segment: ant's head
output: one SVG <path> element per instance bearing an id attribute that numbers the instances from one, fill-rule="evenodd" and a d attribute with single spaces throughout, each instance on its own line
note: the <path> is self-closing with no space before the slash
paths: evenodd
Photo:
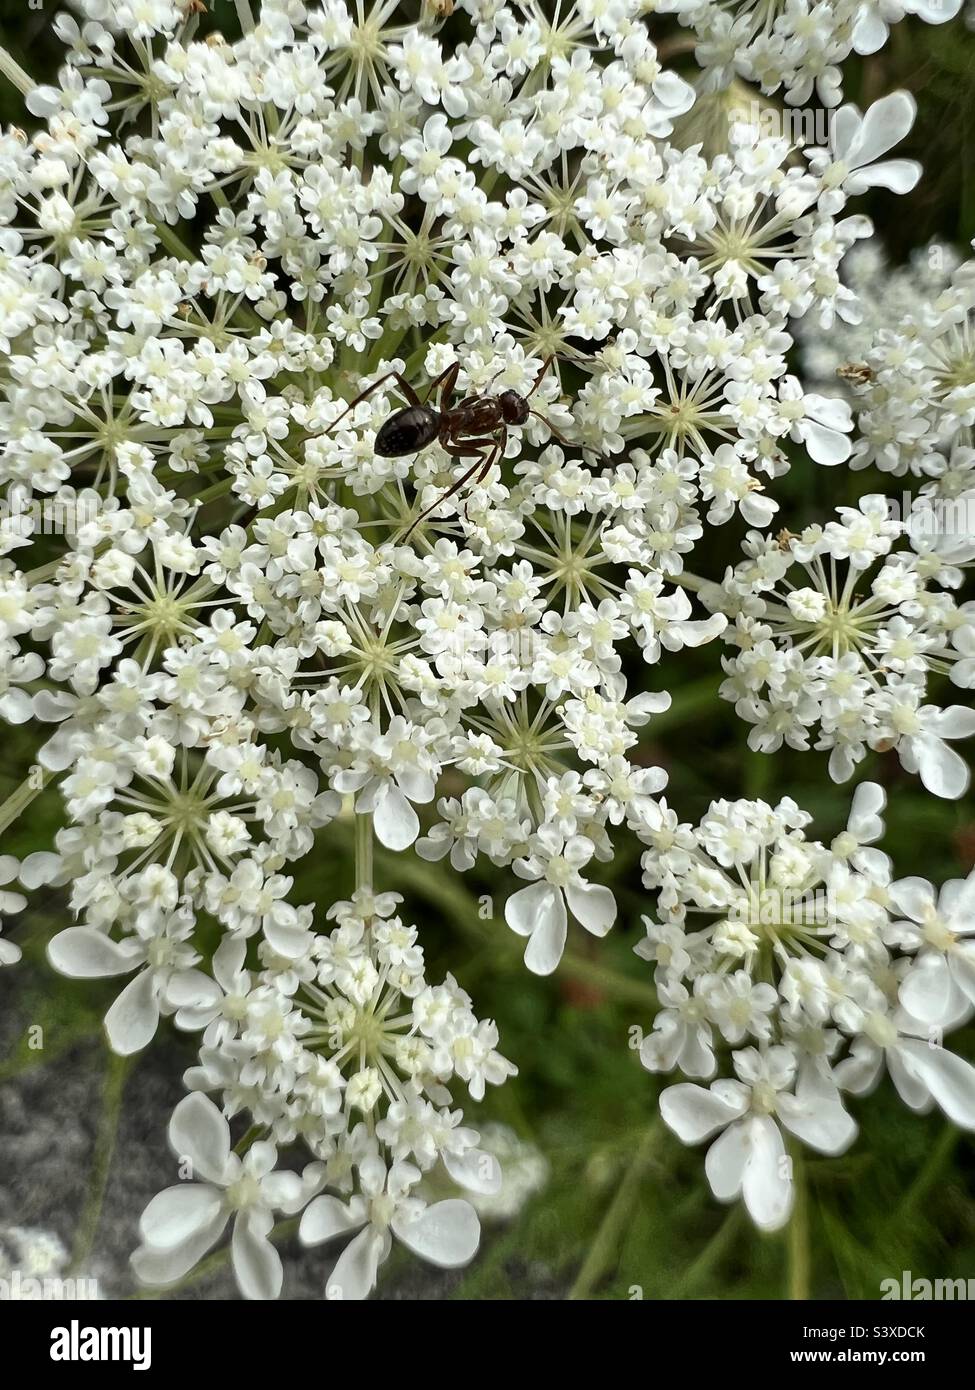
<path id="1" fill-rule="evenodd" d="M 523 425 L 527 420 L 530 413 L 530 408 L 526 399 L 514 390 L 509 389 L 499 393 L 498 400 L 504 421 L 507 425 Z"/>

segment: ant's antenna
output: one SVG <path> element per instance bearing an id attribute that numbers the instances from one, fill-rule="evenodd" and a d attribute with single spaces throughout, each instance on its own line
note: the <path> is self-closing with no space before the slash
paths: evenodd
<path id="1" fill-rule="evenodd" d="M 550 354 L 544 361 L 538 373 L 534 382 L 525 399 L 529 399 L 536 391 L 547 371 L 555 360 L 555 354 Z"/>
<path id="2" fill-rule="evenodd" d="M 565 437 L 554 425 L 547 417 L 533 408 L 529 408 L 529 413 L 546 424 L 552 435 L 563 444 L 569 445 L 570 442 Z"/>
<path id="3" fill-rule="evenodd" d="M 545 375 L 555 360 L 555 354 L 550 354 L 543 362 L 532 386 L 524 399 L 528 401 L 538 388 Z M 530 407 L 528 412 L 545 423 L 553 436 L 565 445 L 570 443 L 545 415 Z"/>

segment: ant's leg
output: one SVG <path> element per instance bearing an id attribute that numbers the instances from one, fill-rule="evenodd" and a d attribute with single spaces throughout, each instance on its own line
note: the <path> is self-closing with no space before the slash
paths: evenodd
<path id="1" fill-rule="evenodd" d="M 503 455 L 508 435 L 507 428 L 502 424 L 499 429 L 493 437 L 493 456 L 489 455 L 482 468 L 475 477 L 473 481 L 480 484 L 487 476 L 494 462 Z M 479 441 L 485 444 L 486 441 Z"/>
<path id="2" fill-rule="evenodd" d="M 429 402 L 435 393 L 439 387 L 439 408 L 441 412 L 446 411 L 454 391 L 460 366 L 459 362 L 454 362 L 432 382 L 424 398 L 424 402 Z"/>
<path id="3" fill-rule="evenodd" d="M 496 455 L 500 453 L 501 443 L 495 437 L 456 442 L 450 442 L 443 446 L 448 453 L 456 457 L 463 457 L 476 451 L 477 456 L 472 466 L 431 504 L 415 518 L 403 536 L 404 542 L 413 530 L 445 501 L 455 494 L 469 481 L 476 476 L 479 479 L 486 475 Z"/>
<path id="4" fill-rule="evenodd" d="M 480 482 L 486 476 L 493 461 L 493 455 L 501 452 L 507 439 L 507 429 L 502 425 L 498 431 L 490 436 L 465 440 L 452 440 L 443 445 L 446 452 L 456 457 L 463 457 L 475 450 L 480 454 L 480 467 L 476 475 L 470 469 L 460 481 L 460 486 L 470 476 L 476 482 Z M 455 484 L 450 493 L 445 493 L 444 496 L 448 496 L 457 489 Z"/>
<path id="5" fill-rule="evenodd" d="M 494 449 L 487 456 L 481 468 L 472 480 L 474 485 L 481 483 L 488 475 L 493 466 L 503 454 L 507 438 L 507 431 L 503 425 L 495 438 Z M 469 507 L 470 497 L 467 498 L 464 509 L 465 518 L 469 520 Z"/>
<path id="6" fill-rule="evenodd" d="M 323 433 L 328 435 L 335 428 L 337 424 L 359 404 L 389 380 L 395 380 L 404 396 L 410 405 L 417 406 L 421 404 L 419 397 L 413 388 L 399 372 L 390 371 L 367 387 L 348 403 L 345 409 L 328 427 Z"/>

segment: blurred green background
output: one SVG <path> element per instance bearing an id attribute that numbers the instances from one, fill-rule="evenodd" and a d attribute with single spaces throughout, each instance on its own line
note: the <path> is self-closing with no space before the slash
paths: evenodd
<path id="1" fill-rule="evenodd" d="M 495 892 L 499 914 L 504 893 L 495 876 L 458 875 L 408 856 L 377 852 L 377 883 L 406 894 L 406 914 L 419 924 L 433 980 L 449 969 L 472 995 L 478 1014 L 499 1019 L 502 1051 L 520 1067 L 520 1077 L 488 1095 L 479 1117 L 503 1121 L 540 1148 L 550 1164 L 549 1182 L 514 1223 L 488 1228 L 482 1252 L 469 1270 L 441 1285 L 420 1282 L 410 1262 L 394 1256 L 381 1279 L 378 1296 L 531 1297 L 683 1298 L 878 1297 L 882 1279 L 908 1271 L 927 1278 L 975 1278 L 975 1145 L 936 1115 L 919 1118 L 906 1110 L 888 1085 L 853 1108 L 862 1130 L 857 1144 L 842 1159 L 806 1159 L 798 1217 L 778 1236 L 757 1235 L 739 1207 L 721 1208 L 707 1189 L 701 1150 L 686 1150 L 664 1129 L 655 1109 L 660 1082 L 645 1072 L 628 1044 L 631 1027 L 649 1028 L 654 1004 L 648 968 L 631 954 L 652 904 L 640 887 L 637 842 L 622 835 L 608 876 L 622 908 L 617 929 L 600 943 L 578 932 L 556 977 L 540 981 L 523 968 L 520 943 L 499 919 L 480 919 L 478 897 Z M 0 979 L 4 1050 L 0 1063 L 0 1107 L 29 1102 L 20 1128 L 30 1128 L 30 1106 L 56 1106 L 61 1078 L 82 1068 L 91 1077 L 87 1136 L 71 1154 L 84 1179 L 59 1191 L 57 1173 L 15 1189 L 18 1222 L 57 1226 L 83 1267 L 109 1242 L 136 1238 L 105 1219 L 105 1194 L 123 1190 L 144 1149 L 163 1151 L 166 1109 L 160 1108 L 157 1125 L 118 1125 L 134 1095 L 151 1090 L 158 1066 L 144 1057 L 125 1067 L 108 1059 L 97 1034 L 113 986 L 56 980 L 43 964 L 44 941 L 66 923 L 62 897 L 57 894 L 35 904 L 8 931 L 25 947 L 25 964 Z M 882 55 L 848 64 L 847 93 L 863 104 L 900 85 L 917 92 L 921 115 L 905 153 L 923 160 L 927 175 L 908 200 L 876 194 L 869 207 L 895 262 L 936 236 L 966 250 L 975 230 L 975 38 L 960 21 L 942 28 L 904 22 Z M 669 801 L 694 821 L 715 797 L 789 795 L 816 816 L 816 834 L 827 840 L 845 824 L 852 788 L 831 785 L 822 754 L 751 755 L 732 709 L 717 699 L 719 650 L 716 645 L 646 668 L 648 685 L 673 691 L 673 708 L 655 721 L 639 755 L 670 773 Z M 900 876 L 917 872 L 936 881 L 964 874 L 975 864 L 975 816 L 971 799 L 952 805 L 932 798 L 890 758 L 862 763 L 857 776 L 881 781 L 889 793 L 887 849 Z M 782 523 L 795 530 L 885 481 L 797 462 L 777 486 Z M 58 61 L 53 0 L 40 10 L 0 0 L 1 42 L 36 79 L 51 79 Z M 298 866 L 293 901 L 328 904 L 351 890 L 351 828 L 341 823 L 324 833 L 325 849 Z M 47 790 L 4 836 L 0 852 L 21 856 L 50 844 L 61 815 L 57 790 Z M 28 730 L 4 730 L 0 801 L 25 778 L 36 750 Z M 715 578 L 735 556 L 741 532 L 729 527 L 698 549 L 695 566 Z M 174 1081 L 194 1056 L 191 1040 L 171 1032 L 158 1043 Z M 17 93 L 0 84 L 0 118 L 29 124 Z M 197 1296 L 226 1296 L 208 1269 L 195 1282 Z M 27 1027 L 44 1027 L 45 1049 L 29 1049 Z M 975 1058 L 971 1026 L 951 1042 Z M 215 12 L 232 24 L 233 7 L 221 2 Z"/>

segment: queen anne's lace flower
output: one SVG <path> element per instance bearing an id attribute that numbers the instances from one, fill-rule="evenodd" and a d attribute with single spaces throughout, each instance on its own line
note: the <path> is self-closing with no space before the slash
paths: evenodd
<path id="1" fill-rule="evenodd" d="M 975 712 L 963 705 L 938 706 L 927 701 L 929 681 L 946 673 L 956 686 L 970 690 L 975 682 L 975 614 L 938 585 L 940 566 L 931 565 L 922 528 L 913 548 L 894 548 L 909 528 L 891 518 L 883 495 L 862 497 L 859 509 L 840 508 L 837 520 L 774 538 L 751 532 L 745 547 L 748 558 L 729 572 L 720 591 L 707 590 L 708 599 L 731 618 L 724 638 L 738 650 L 722 662 L 728 677 L 720 692 L 753 727 L 748 744 L 762 752 L 773 752 L 784 744 L 806 750 L 814 733 L 816 749 L 830 749 L 829 769 L 834 780 L 845 781 L 868 750 L 897 751 L 903 765 L 937 796 L 959 798 L 970 783 L 968 766 L 948 742 L 975 734 Z"/>
<path id="2" fill-rule="evenodd" d="M 880 248 L 868 248 L 865 257 L 852 252 L 847 276 L 867 314 L 866 324 L 842 332 L 836 347 L 824 353 L 820 335 L 812 327 L 804 333 L 807 359 L 823 375 L 834 373 L 848 385 L 859 434 L 852 447 L 851 468 L 862 469 L 872 465 L 899 478 L 911 475 L 923 479 L 922 495 L 942 499 L 966 498 L 975 493 L 975 348 L 975 260 L 960 261 L 952 250 L 934 245 L 917 255 L 911 268 L 892 274 L 886 270 Z M 948 528 L 967 535 L 974 528 L 970 514 L 961 523 L 949 517 Z"/>
<path id="3" fill-rule="evenodd" d="M 666 1087 L 659 1098 L 663 1119 L 687 1144 L 712 1139 L 705 1164 L 714 1195 L 727 1202 L 741 1196 L 758 1226 L 773 1230 L 787 1221 L 794 1196 L 789 1146 L 796 1141 L 822 1154 L 839 1154 L 851 1146 L 858 1131 L 844 1098 L 875 1086 L 885 1064 L 903 1101 L 915 1111 L 938 1105 L 954 1123 L 975 1130 L 975 1068 L 942 1045 L 942 1031 L 971 1017 L 975 1004 L 967 944 L 975 879 L 946 886 L 939 908 L 929 886 L 918 879 L 891 883 L 889 860 L 872 845 L 882 836 L 883 791 L 873 783 L 862 783 L 855 795 L 848 827 L 828 845 L 806 838 L 811 817 L 787 798 L 774 807 L 759 801 L 715 802 L 699 826 L 678 825 L 662 807 L 637 831 L 648 847 L 643 859 L 644 884 L 658 893 L 660 921 L 646 918 L 646 937 L 636 952 L 651 964 L 663 1008 L 640 1046 L 641 1061 L 652 1072 L 680 1071 L 695 1080 Z"/>
<path id="4" fill-rule="evenodd" d="M 0 863 L 0 882 L 65 889 L 74 919 L 49 942 L 50 961 L 67 976 L 120 979 L 105 1025 L 117 1053 L 137 1053 L 165 1019 L 202 1039 L 169 1133 L 187 1179 L 153 1199 L 143 1216 L 136 1270 L 148 1282 L 178 1282 L 229 1228 L 234 1270 L 247 1297 L 275 1297 L 283 1275 L 271 1238 L 278 1217 L 297 1217 L 307 1245 L 346 1241 L 324 1289 L 334 1299 L 367 1295 L 394 1240 L 439 1266 L 464 1264 L 480 1239 L 473 1198 L 497 1195 L 499 1166 L 457 1106 L 513 1075 L 496 1030 L 453 978 L 429 984 L 419 935 L 372 879 L 372 842 L 460 870 L 489 867 L 535 973 L 557 968 L 571 921 L 600 937 L 614 926 L 618 904 L 601 877 L 624 833 L 645 840 L 647 884 L 662 889 L 660 1015 L 643 1060 L 709 1079 L 722 1041 L 735 1048 L 734 1073 L 709 1100 L 669 1095 L 664 1115 L 690 1135 L 725 1129 L 712 1169 L 721 1196 L 740 1190 L 763 1225 L 783 1218 L 788 1192 L 766 1182 L 788 1132 L 832 1152 L 853 1137 L 837 1088 L 867 1086 L 883 1055 L 910 1105 L 932 1098 L 966 1120 L 956 1063 L 917 1060 L 913 1028 L 889 1007 L 883 891 L 870 895 L 871 834 L 832 855 L 804 844 L 796 808 L 719 808 L 698 833 L 661 802 L 667 773 L 641 761 L 636 744 L 672 701 L 655 675 L 661 656 L 723 638 L 739 645 L 726 687 L 763 746 L 806 742 L 813 724 L 844 777 L 865 748 L 888 744 L 939 793 L 958 794 L 968 773 L 943 741 L 970 731 L 966 715 L 923 702 L 932 671 L 970 687 L 974 655 L 968 611 L 947 593 L 975 551 L 889 525 L 880 503 L 778 543 L 762 534 L 778 512 L 771 486 L 791 464 L 840 466 L 851 456 L 853 418 L 843 389 L 808 392 L 789 367 L 795 323 L 854 324 L 859 308 L 838 267 L 872 228 L 855 203 L 867 188 L 909 189 L 919 170 L 891 154 L 915 117 L 904 93 L 839 111 L 828 150 L 736 126 L 721 152 L 678 136 L 696 89 L 662 64 L 641 0 L 548 7 L 463 0 L 400 16 L 398 6 L 268 0 L 238 40 L 198 36 L 196 6 L 83 3 L 82 18 L 55 21 L 68 56 L 56 83 L 25 92 L 35 131 L 0 136 L 0 343 L 8 359 L 0 407 L 6 510 L 0 526 L 0 718 L 46 726 L 32 778 L 0 810 L 0 829 L 53 782 L 67 814 L 52 849 Z M 695 0 L 679 16 L 700 30 L 702 63 L 839 102 L 838 62 L 916 4 L 746 6 L 741 18 Z M 460 444 L 431 429 L 414 455 L 376 453 L 405 382 L 444 392 L 451 378 L 461 398 L 510 393 L 522 423 Z M 722 872 L 774 848 L 784 883 L 828 883 L 843 904 L 834 926 L 761 934 L 750 897 Z M 296 902 L 294 866 L 324 843 L 342 848 L 355 826 L 355 889 L 335 906 Z M 688 567 L 709 528 L 742 521 L 756 532 L 718 599 Z M 960 1009 L 966 955 L 942 933 L 917 952 L 918 994 Z M 812 1035 L 832 1012 L 854 1042 L 842 1077 Z M 713 937 L 684 935 L 684 907 L 693 902 L 725 913 Z M 843 978 L 791 948 L 822 937 Z M 793 561 L 813 568 L 799 590 L 775 591 Z M 853 598 L 857 581 L 873 569 L 871 599 Z M 774 955 L 784 983 L 754 975 Z M 0 914 L 24 907 L 14 891 L 0 895 Z"/>
<path id="5" fill-rule="evenodd" d="M 654 0 L 656 10 L 676 14 L 682 23 L 693 28 L 697 37 L 696 58 L 706 71 L 709 85 L 723 87 L 736 73 L 771 94 L 784 86 L 787 100 L 798 105 L 816 97 L 827 107 L 838 104 L 842 80 L 841 64 L 854 51 L 864 55 L 878 51 L 888 39 L 889 27 L 912 15 L 932 24 L 944 23 L 958 15 L 963 0 L 743 0 Z"/>

